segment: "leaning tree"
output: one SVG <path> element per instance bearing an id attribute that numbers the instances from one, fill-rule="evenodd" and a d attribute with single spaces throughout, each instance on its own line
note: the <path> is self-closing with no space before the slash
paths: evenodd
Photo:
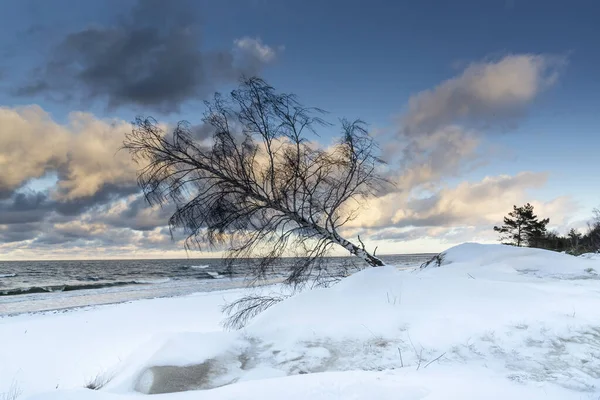
<path id="1" fill-rule="evenodd" d="M 373 267 L 382 266 L 383 262 L 367 250 L 359 237 L 357 245 L 341 235 L 341 228 L 359 215 L 362 203 L 374 194 L 385 181 L 378 174 L 382 162 L 377 156 L 377 147 L 361 121 L 341 121 L 341 135 L 334 145 L 324 148 L 311 139 L 319 127 L 330 126 L 322 118 L 323 110 L 302 106 L 294 95 L 278 93 L 260 78 L 242 79 L 240 86 L 228 96 L 217 95 L 207 103 L 203 123 L 212 130 L 212 138 L 204 141 L 195 134 L 196 130 L 187 122 L 179 122 L 169 134 L 153 118 L 138 118 L 123 144 L 141 166 L 138 180 L 147 200 L 152 204 L 173 203 L 176 208 L 169 222 L 171 229 L 183 229 L 187 236 L 186 247 L 208 246 L 227 250 L 225 259 L 231 271 L 241 258 L 254 260 L 252 274 L 256 277 L 263 277 L 285 256 L 292 256 L 292 264 L 287 273 L 286 283 L 296 285 L 305 282 L 321 268 L 324 258 L 334 246 L 341 247 Z"/>

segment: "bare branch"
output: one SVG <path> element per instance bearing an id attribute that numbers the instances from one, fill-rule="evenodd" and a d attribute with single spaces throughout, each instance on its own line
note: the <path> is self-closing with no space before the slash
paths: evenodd
<path id="1" fill-rule="evenodd" d="M 446 353 L 445 352 L 436 358 L 432 360 L 425 365 L 424 366 L 423 368 L 425 369 L 428 366 L 434 362 L 437 361 L 443 357 Z"/>
<path id="2" fill-rule="evenodd" d="M 224 323 L 224 327 L 227 329 L 239 329 L 243 327 L 253 318 L 271 306 L 290 296 L 267 296 L 252 295 L 248 296 L 245 296 L 229 304 L 222 309 L 229 316 Z"/>

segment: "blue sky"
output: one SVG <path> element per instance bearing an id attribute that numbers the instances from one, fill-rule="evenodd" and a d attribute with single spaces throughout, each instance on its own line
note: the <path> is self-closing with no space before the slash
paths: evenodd
<path id="1" fill-rule="evenodd" d="M 594 166 L 595 155 L 600 145 L 597 114 L 600 109 L 600 52 L 598 48 L 600 4 L 593 1 L 445 1 L 280 1 L 262 0 L 240 1 L 174 1 L 170 3 L 150 0 L 145 6 L 161 15 L 159 9 L 179 9 L 197 26 L 198 44 L 204 52 L 233 50 L 235 39 L 250 38 L 272 50 L 277 57 L 268 61 L 252 59 L 254 69 L 277 89 L 298 94 L 303 103 L 329 110 L 333 121 L 338 117 L 361 118 L 377 131 L 383 131 L 382 146 L 406 139 L 396 133 L 402 129 L 401 119 L 409 113 L 408 100 L 463 74 L 471 65 L 491 65 L 511 56 L 542 57 L 556 75 L 552 82 L 535 88 L 535 96 L 519 106 L 518 117 L 511 115 L 509 130 L 496 120 L 491 124 L 464 126 L 477 132 L 479 157 L 476 169 L 460 168 L 439 178 L 433 191 L 457 187 L 463 182 L 477 183 L 488 177 L 504 175 L 515 176 L 525 171 L 547 175 L 544 183 L 523 188 L 541 208 L 569 220 L 556 226 L 565 230 L 570 223 L 580 227 L 593 208 L 600 205 L 598 168 Z M 177 110 L 160 110 L 125 102 L 109 109 L 103 96 L 94 96 L 91 101 L 82 100 L 77 82 L 66 89 L 74 96 L 69 101 L 50 97 L 58 92 L 15 93 L 25 82 L 41 75 L 41 71 L 60 50 L 58 46 L 69 35 L 93 27 L 118 26 L 138 1 L 10 0 L 2 3 L 0 22 L 0 50 L 4 55 L 0 65 L 0 106 L 13 110 L 19 106 L 36 104 L 50 114 L 55 123 L 65 125 L 72 111 L 84 111 L 101 120 L 107 118 L 131 121 L 138 113 L 151 114 L 165 121 L 184 119 L 199 123 L 202 96 L 191 97 L 182 102 Z M 430 233 L 410 245 L 388 242 L 388 252 L 403 251 L 439 250 L 449 242 L 443 237 L 433 240 Z M 10 250 L 33 251 L 35 239 L 11 244 Z M 235 82 L 224 80 L 209 87 L 215 90 L 229 90 Z M 36 190 L 41 185 L 31 185 L 32 175 L 18 187 Z M 44 228 L 37 229 L 39 234 L 53 227 L 49 220 L 43 218 Z M 484 231 L 488 225 L 471 222 L 464 224 Z M 162 20 L 151 13 L 147 21 L 160 25 Z M 570 200 L 559 207 L 552 201 L 565 197 Z M 0 136 L 17 134 L 0 128 Z M 324 141 L 336 131 L 325 131 Z M 491 240 L 483 234 L 473 239 Z M 44 79 L 64 78 L 55 74 Z M 83 208 L 81 213 L 90 213 L 91 208 Z"/>

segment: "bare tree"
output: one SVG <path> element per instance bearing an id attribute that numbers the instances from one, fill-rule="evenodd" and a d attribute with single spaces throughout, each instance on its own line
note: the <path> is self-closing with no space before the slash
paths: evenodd
<path id="1" fill-rule="evenodd" d="M 207 105 L 203 122 L 214 130 L 211 146 L 195 140 L 190 124 L 182 121 L 167 135 L 152 118 L 137 119 L 132 132 L 127 135 L 124 146 L 142 167 L 137 180 L 150 204 L 173 202 L 177 208 L 169 222 L 172 230 L 182 227 L 187 236 L 185 248 L 207 246 L 227 249 L 228 266 L 232 270 L 240 258 L 256 259 L 252 272 L 255 277 L 264 277 L 283 256 L 295 256 L 285 283 L 297 285 L 328 270 L 323 266 L 325 257 L 334 246 L 340 246 L 373 267 L 382 266 L 383 262 L 367 250 L 359 237 L 360 247 L 339 234 L 342 227 L 358 216 L 362 203 L 376 192 L 385 181 L 377 174 L 382 161 L 377 157 L 377 147 L 361 121 L 341 121 L 342 134 L 333 146 L 325 150 L 309 140 L 309 135 L 317 134 L 316 128 L 330 125 L 322 119 L 323 110 L 301 106 L 294 95 L 276 93 L 274 89 L 259 78 L 243 79 L 239 88 L 227 96 L 217 94 Z"/>
<path id="2" fill-rule="evenodd" d="M 600 250 L 600 208 L 593 208 L 593 216 L 592 220 L 588 224 L 588 231 L 586 235 L 585 239 L 587 239 L 588 245 L 588 251 L 599 252 Z"/>

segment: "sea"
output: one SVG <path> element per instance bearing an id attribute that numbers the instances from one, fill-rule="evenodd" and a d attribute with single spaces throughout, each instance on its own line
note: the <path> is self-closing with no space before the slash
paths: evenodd
<path id="1" fill-rule="evenodd" d="M 74 308 L 160 297 L 180 296 L 200 292 L 241 288 L 248 284 L 249 266 L 252 260 L 240 260 L 234 266 L 232 274 L 227 274 L 224 262 L 220 259 L 189 259 L 123 260 L 22 261 L 0 261 L 0 317 L 24 313 L 41 312 L 61 312 Z M 434 254 L 408 254 L 404 255 L 387 255 L 379 257 L 387 264 L 403 268 L 415 267 L 430 259 Z M 357 262 L 355 258 L 345 257 L 332 257 L 327 260 L 334 270 Z M 282 282 L 287 261 L 283 260 L 280 268 L 275 268 L 271 276 L 267 277 L 265 284 Z"/>

